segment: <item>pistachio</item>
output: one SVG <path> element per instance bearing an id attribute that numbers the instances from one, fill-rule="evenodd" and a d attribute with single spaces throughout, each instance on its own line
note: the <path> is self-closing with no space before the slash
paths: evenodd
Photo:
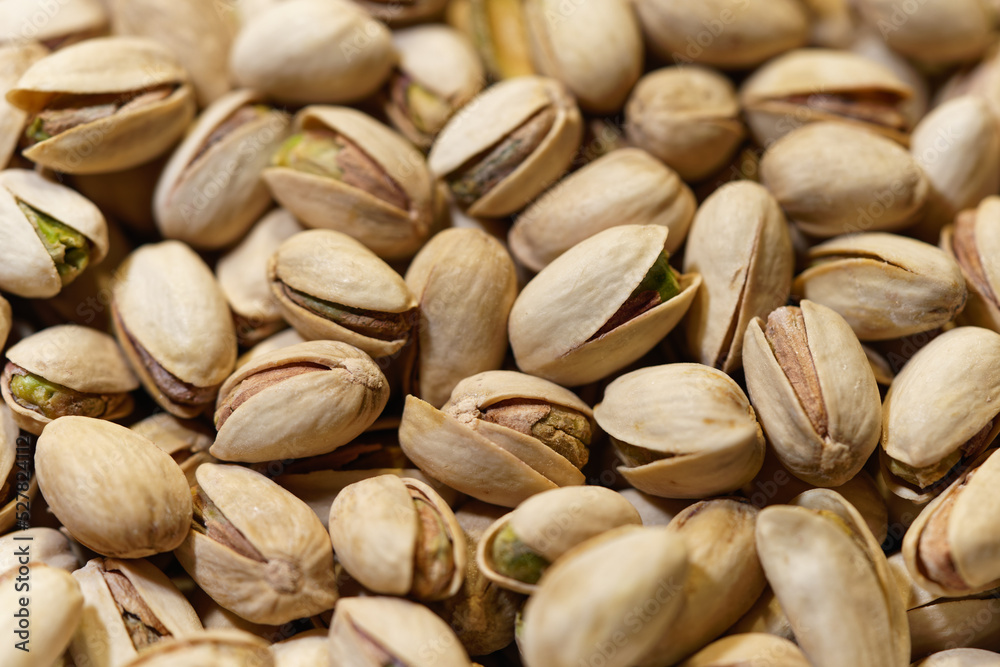
<path id="1" fill-rule="evenodd" d="M 204 462 L 217 462 L 207 451 L 213 443 L 215 432 L 199 422 L 181 421 L 169 413 L 161 412 L 133 424 L 130 428 L 152 442 L 159 448 L 171 456 L 185 474 L 189 486 L 196 485 L 195 470 Z"/>
<path id="2" fill-rule="evenodd" d="M 994 230 L 998 227 L 994 221 L 1000 219 L 1000 198 L 991 196 L 982 200 L 974 210 L 963 211 L 954 219 L 954 225 L 944 228 L 941 238 L 941 247 L 958 263 L 968 289 L 968 299 L 964 309 L 958 316 L 959 323 L 989 328 L 1000 332 L 1000 300 L 997 268 L 994 261 L 995 253 L 993 246 L 1000 240 Z"/>
<path id="3" fill-rule="evenodd" d="M 31 442 L 19 437 L 20 433 L 10 409 L 5 404 L 0 406 L 0 535 L 16 524 L 20 529 L 27 528 L 29 516 L 25 510 L 24 504 L 31 501 L 37 491 L 37 476 L 30 476 L 29 466 L 32 455 Z"/>
<path id="4" fill-rule="evenodd" d="M 491 78 L 497 81 L 536 74 L 536 69 L 532 61 L 531 48 L 525 23 L 525 12 L 524 3 L 510 0 L 460 0 L 448 4 L 448 21 L 465 33 L 473 43 Z"/>
<path id="5" fill-rule="evenodd" d="M 11 89 L 24 72 L 35 62 L 48 54 L 48 49 L 37 42 L 28 41 L 0 45 L 0 90 L 5 92 Z M 27 114 L 7 101 L 5 95 L 0 95 L 0 165 L 9 165 L 14 154 L 27 121 Z M 29 7 L 29 3 L 4 4 L 4 9 L 13 9 L 17 11 Z M 13 24 L 0 20 L 0 25 L 8 26 Z"/>
<path id="6" fill-rule="evenodd" d="M 906 57 L 929 64 L 943 64 L 978 58 L 991 42 L 995 12 L 987 0 L 926 0 L 914 6 L 905 6 L 898 0 L 859 0 L 857 8 L 868 23 L 879 29 L 888 45 Z M 901 14 L 903 19 L 895 18 Z"/>
<path id="7" fill-rule="evenodd" d="M 33 527 L 8 533 L 0 538 L 0 572 L 5 572 L 23 563 L 19 563 L 18 544 L 23 541 L 32 541 L 28 556 L 29 562 L 39 562 L 71 573 L 79 568 L 79 561 L 73 552 L 69 538 L 56 529 L 44 527 Z"/>
<path id="8" fill-rule="evenodd" d="M 182 638 L 159 642 L 149 649 L 140 653 L 121 667 L 169 667 L 179 665 L 185 665 L 189 667 L 276 667 L 274 659 L 269 650 L 267 642 L 246 632 L 235 630 L 213 630 L 188 635 Z"/>
<path id="9" fill-rule="evenodd" d="M 915 667 L 990 667 L 997 664 L 997 654 L 992 651 L 977 649 L 964 649 L 960 648 L 939 652 L 915 664 Z"/>
<path id="10" fill-rule="evenodd" d="M 887 68 L 912 91 L 912 96 L 900 105 L 899 109 L 907 121 L 907 126 L 912 127 L 926 114 L 930 104 L 931 91 L 929 82 L 925 74 L 919 67 L 890 48 L 886 43 L 879 31 L 864 25 L 856 26 L 856 32 L 849 47 L 850 51 Z"/>
<path id="11" fill-rule="evenodd" d="M 786 639 L 763 633 L 746 633 L 723 638 L 716 641 L 699 651 L 684 662 L 680 663 L 680 667 L 730 667 L 736 665 L 754 665 L 758 663 L 767 664 L 773 667 L 809 667 L 810 663 L 795 644 Z"/>
<path id="12" fill-rule="evenodd" d="M 12 313 L 10 303 L 0 294 L 0 349 L 4 349 L 12 324 Z"/>
<path id="13" fill-rule="evenodd" d="M 689 500 L 664 498 L 645 493 L 634 488 L 625 488 L 617 492 L 639 511 L 643 526 L 666 526 L 682 511 L 695 501 Z"/>
<path id="14" fill-rule="evenodd" d="M 0 629 L 9 639 L 0 646 L 0 661 L 7 667 L 31 667 L 57 664 L 69 643 L 80 620 L 83 607 L 83 598 L 78 585 L 67 571 L 37 562 L 22 566 L 28 574 L 19 574 L 19 569 L 12 569 L 0 574 L 0 605 L 8 612 L 0 623 Z M 19 618 L 14 614 L 24 609 L 30 619 L 28 629 L 19 626 Z M 18 590 L 26 579 L 30 584 L 30 605 L 23 604 L 27 591 Z M 48 619 L 43 623 L 30 622 L 37 618 Z M 23 577 L 20 584 L 16 581 L 19 576 Z"/>
<path id="15" fill-rule="evenodd" d="M 399 5 L 389 0 L 360 0 L 359 4 L 371 13 L 373 17 L 394 27 L 402 26 L 434 19 L 440 14 L 447 4 L 447 0 L 408 0 L 405 4 Z"/>
<path id="16" fill-rule="evenodd" d="M 270 649 L 274 657 L 276 667 L 326 667 L 331 665 L 329 654 L 329 640 L 327 636 L 327 632 L 321 629 L 315 629 L 300 633 L 288 639 L 272 644 Z"/>
<path id="17" fill-rule="evenodd" d="M 4 3 L 0 8 L 0 43 L 18 44 L 35 42 L 47 49 L 56 50 L 78 42 L 105 34 L 108 27 L 108 12 L 99 0 L 64 0 L 56 12 L 42 0 L 26 0 L 22 2 Z M 38 20 L 40 15 L 46 17 L 44 21 Z"/>

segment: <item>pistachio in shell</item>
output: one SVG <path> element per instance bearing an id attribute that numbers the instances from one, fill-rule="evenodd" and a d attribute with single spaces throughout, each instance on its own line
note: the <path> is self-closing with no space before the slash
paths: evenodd
<path id="1" fill-rule="evenodd" d="M 10 303 L 0 294 L 0 349 L 4 349 L 12 324 L 12 313 Z"/>
<path id="2" fill-rule="evenodd" d="M 992 27 L 997 11 L 988 0 L 925 0 L 915 5 L 906 5 L 896 0 L 860 0 L 855 4 L 862 17 L 871 25 L 876 27 L 890 47 L 906 57 L 931 65 L 938 65 L 972 60 L 980 56 L 992 41 Z"/>
<path id="3" fill-rule="evenodd" d="M 202 423 L 191 420 L 181 420 L 166 412 L 160 412 L 152 415 L 131 425 L 131 429 L 149 440 L 159 448 L 169 454 L 182 469 L 190 486 L 196 485 L 195 472 L 197 467 L 206 462 L 218 462 L 208 452 L 215 438 L 215 431 Z"/>
<path id="4" fill-rule="evenodd" d="M 62 569 L 35 562 L 0 573 L 0 603 L 7 612 L 0 624 L 0 630 L 8 638 L 0 647 L 0 659 L 6 667 L 32 667 L 57 664 L 69 643 L 80 620 L 84 602 L 79 586 L 69 573 Z M 28 616 L 28 626 L 21 625 L 17 613 L 23 609 Z M 22 589 L 25 580 L 30 583 L 29 605 L 22 604 L 28 592 Z M 40 618 L 45 618 L 46 622 L 35 622 Z"/>
<path id="5" fill-rule="evenodd" d="M 19 41 L 14 43 L 0 45 L 0 90 L 7 91 L 13 87 L 21 76 L 33 63 L 47 55 L 50 51 L 43 45 L 34 41 Z M 28 116 L 26 112 L 16 107 L 6 100 L 5 95 L 0 95 L 0 165 L 8 165 L 16 150 L 23 131 L 26 125 Z M 3 7 L 15 8 L 17 12 L 28 5 L 28 3 L 13 3 Z M 11 25 L 1 20 L 0 25 Z M 88 3 L 94 0 L 83 0 Z"/>
<path id="6" fill-rule="evenodd" d="M 981 649 L 967 648 L 956 648 L 936 653 L 914 664 L 914 667 L 993 667 L 1000 663 L 1000 658 L 996 652 Z"/>
<path id="7" fill-rule="evenodd" d="M 764 633 L 744 633 L 722 638 L 710 644 L 680 664 L 680 667 L 728 667 L 742 663 L 750 665 L 761 662 L 772 667 L 810 667 L 810 663 L 795 644 L 787 639 Z"/>
<path id="8" fill-rule="evenodd" d="M 124 663 L 122 667 L 174 667 L 181 664 L 187 667 L 276 667 L 275 661 L 265 640 L 246 632 L 235 629 L 219 629 L 190 634 L 182 638 L 161 642 Z"/>
<path id="9" fill-rule="evenodd" d="M 968 297 L 965 307 L 958 316 L 958 323 L 988 328 L 1000 332 L 1000 266 L 996 265 L 994 246 L 1000 241 L 996 230 L 1000 228 L 1000 197 L 991 196 L 982 200 L 975 209 L 965 210 L 958 214 L 953 224 L 943 229 L 941 237 L 941 248 L 958 263 L 968 291 Z"/>
<path id="10" fill-rule="evenodd" d="M 524 3 L 501 0 L 461 0 L 449 3 L 447 13 L 448 22 L 467 35 L 474 45 L 491 79 L 498 81 L 536 74 L 526 24 Z"/>
<path id="11" fill-rule="evenodd" d="M 5 572 L 20 565 L 19 559 L 23 554 L 19 542 L 32 541 L 27 556 L 30 562 L 39 562 L 71 573 L 80 567 L 80 563 L 73 551 L 70 539 L 57 529 L 45 527 L 34 527 L 7 533 L 0 538 L 0 572 Z"/>
<path id="12" fill-rule="evenodd" d="M 43 0 L 24 0 L 23 2 L 5 3 L 0 9 L 0 44 L 10 45 L 33 44 L 54 51 L 86 39 L 100 36 L 107 32 L 109 20 L 107 8 L 98 0 L 65 0 L 55 10 Z"/>
<path id="13" fill-rule="evenodd" d="M 29 527 L 29 513 L 25 510 L 24 501 L 30 502 L 37 491 L 37 476 L 30 475 L 31 449 L 30 442 L 20 437 L 20 432 L 10 409 L 4 404 L 0 404 L 0 534 L 7 532 L 16 524 L 20 530 Z"/>
<path id="14" fill-rule="evenodd" d="M 447 4 L 447 0 L 412 0 L 404 5 L 398 5 L 389 0 L 360 0 L 358 4 L 371 13 L 373 17 L 395 28 L 412 24 L 426 22 L 434 19 L 440 15 Z"/>

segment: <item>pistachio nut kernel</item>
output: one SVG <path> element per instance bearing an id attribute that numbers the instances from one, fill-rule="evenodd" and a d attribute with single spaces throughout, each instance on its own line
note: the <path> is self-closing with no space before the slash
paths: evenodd
<path id="1" fill-rule="evenodd" d="M 137 651 L 156 643 L 170 634 L 168 630 L 140 596 L 128 578 L 119 571 L 113 570 L 104 570 L 103 576 L 110 591 L 124 623 L 130 639 Z"/>
<path id="2" fill-rule="evenodd" d="M 193 487 L 192 492 L 192 499 L 193 515 L 191 528 L 195 532 L 205 536 L 242 557 L 265 564 L 267 560 L 239 529 L 234 526 L 223 513 L 200 487 Z"/>
<path id="3" fill-rule="evenodd" d="M 49 381 L 38 375 L 31 373 L 9 361 L 4 372 L 5 377 L 9 378 L 8 383 L 10 394 L 18 405 L 37 412 L 50 420 L 69 415 L 104 418 L 113 413 L 118 413 L 126 403 L 131 403 L 131 398 L 127 393 L 103 395 L 76 391 L 65 386 Z"/>
<path id="4" fill-rule="evenodd" d="M 541 400 L 521 399 L 514 398 L 497 402 L 480 409 L 478 418 L 484 421 L 508 428 L 534 438 L 568 460 L 576 467 L 582 469 L 588 460 L 592 431 L 590 418 L 578 411 Z"/>
<path id="5" fill-rule="evenodd" d="M 32 116 L 25 131 L 25 137 L 29 147 L 80 126 L 107 118 L 116 114 L 126 114 L 163 101 L 171 95 L 179 86 L 175 85 L 163 85 L 120 93 L 84 95 L 60 94 L 51 99 L 44 109 Z"/>
<path id="6" fill-rule="evenodd" d="M 91 243 L 84 235 L 50 216 L 22 201 L 17 201 L 18 206 L 37 233 L 56 268 L 63 286 L 69 284 L 89 265 L 92 249 Z"/>
<path id="7" fill-rule="evenodd" d="M 497 534 L 492 543 L 490 555 L 493 567 L 500 575 L 529 584 L 536 584 L 551 563 L 519 539 L 512 527 L 508 524 Z"/>
<path id="8" fill-rule="evenodd" d="M 401 116 L 407 118 L 418 136 L 434 136 L 445 124 L 454 110 L 444 97 L 416 81 L 409 75 L 401 72 L 390 79 L 389 97 Z"/>

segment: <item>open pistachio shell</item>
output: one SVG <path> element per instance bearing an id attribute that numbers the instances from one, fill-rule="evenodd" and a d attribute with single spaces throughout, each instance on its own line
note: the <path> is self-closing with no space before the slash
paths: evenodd
<path id="1" fill-rule="evenodd" d="M 952 225 L 942 230 L 941 239 L 941 248 L 958 262 L 968 290 L 968 297 L 965 307 L 958 317 L 958 323 L 988 328 L 1000 332 L 1000 197 L 991 196 L 982 200 L 974 210 L 961 211 Z"/>
<path id="2" fill-rule="evenodd" d="M 796 645 L 787 639 L 768 634 L 758 633 L 746 633 L 723 638 L 716 641 L 681 663 L 679 667 L 733 667 L 737 665 L 745 665 L 765 664 L 771 667 L 810 667 L 810 663 Z"/>
<path id="3" fill-rule="evenodd" d="M 139 654 L 121 667 L 174 667 L 181 665 L 188 667 L 275 667 L 275 662 L 266 641 L 249 633 L 237 630 L 213 630 L 192 634 L 176 640 L 160 642 L 155 646 Z"/>
<path id="4" fill-rule="evenodd" d="M 23 567 L 26 574 L 15 568 L 0 574 L 0 605 L 6 611 L 0 624 L 0 630 L 8 639 L 0 645 L 0 661 L 6 667 L 33 667 L 57 664 L 69 643 L 80 620 L 84 602 L 79 586 L 68 572 L 40 563 L 32 563 Z M 27 594 L 18 583 L 30 582 L 30 605 L 20 604 Z M 17 614 L 22 609 L 26 615 L 28 627 L 20 626 Z M 35 621 L 44 618 L 44 622 Z"/>
<path id="5" fill-rule="evenodd" d="M 995 16 L 995 9 L 988 0 L 924 0 L 915 5 L 904 5 L 894 0 L 859 0 L 855 5 L 868 23 L 879 29 L 889 46 L 906 57 L 930 64 L 944 64 L 973 59 L 981 55 L 992 41 L 992 27 Z"/>
<path id="6" fill-rule="evenodd" d="M 997 667 L 1000 663 L 1000 654 L 993 651 L 974 649 L 960 648 L 938 652 L 915 664 L 914 667 Z"/>
<path id="7" fill-rule="evenodd" d="M 519 369 L 566 386 L 577 386 L 601 379 L 637 360 L 651 349 L 676 326 L 694 300 L 702 279 L 697 273 L 675 276 L 678 290 L 664 301 L 661 294 L 645 289 L 647 275 L 665 262 L 665 246 L 669 229 L 659 225 L 623 225 L 605 230 L 576 245 L 547 266 L 521 291 L 511 311 L 508 327 L 511 345 Z"/>
<path id="8" fill-rule="evenodd" d="M 9 91 L 25 71 L 35 62 L 49 53 L 48 49 L 34 41 L 10 43 L 0 46 L 0 91 Z M 26 112 L 14 106 L 7 101 L 4 95 L 0 95 L 0 165 L 7 165 L 14 154 L 28 117 Z M 25 7 L 28 3 L 9 3 L 4 7 Z M 0 20 L 0 25 L 11 25 Z"/>
<path id="9" fill-rule="evenodd" d="M 28 553 L 29 562 L 39 562 L 71 573 L 80 567 L 79 560 L 73 552 L 70 539 L 57 529 L 45 527 L 34 527 L 8 533 L 0 537 L 0 572 L 4 572 L 21 564 L 19 560 L 23 546 L 18 543 L 30 540 L 31 544 Z"/>

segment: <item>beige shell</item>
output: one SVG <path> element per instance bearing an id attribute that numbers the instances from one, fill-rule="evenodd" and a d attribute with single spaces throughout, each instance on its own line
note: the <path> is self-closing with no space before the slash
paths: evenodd
<path id="1" fill-rule="evenodd" d="M 599 657 L 607 667 L 627 667 L 638 663 L 654 646 L 680 613 L 684 602 L 683 585 L 690 570 L 684 540 L 664 528 L 644 528 L 629 526 L 604 533 L 581 544 L 568 552 L 546 572 L 524 609 L 518 644 L 527 664 L 549 667 L 577 667 Z M 600 649 L 605 646 L 614 647 L 612 655 L 605 657 L 610 651 Z M 648 603 L 645 613 L 632 611 L 638 606 L 642 611 Z"/>
<path id="2" fill-rule="evenodd" d="M 241 27 L 231 50 L 229 64 L 232 77 L 239 86 L 258 90 L 280 102 L 293 104 L 320 103 L 338 104 L 359 101 L 376 91 L 388 76 L 395 60 L 389 32 L 381 22 L 376 21 L 361 7 L 347 0 L 289 0 L 274 5 L 253 16 Z"/>
<path id="3" fill-rule="evenodd" d="M 436 407 L 442 407 L 460 380 L 481 372 L 501 368 L 507 348 L 507 322 L 517 291 L 516 267 L 503 245 L 490 235 L 477 229 L 453 228 L 438 233 L 419 251 L 405 274 L 406 285 L 419 303 L 421 318 L 417 333 L 416 385 L 409 391 Z"/>
<path id="4" fill-rule="evenodd" d="M 0 630 L 7 639 L 0 646 L 0 661 L 6 667 L 34 667 L 58 664 L 79 622 L 83 605 L 83 599 L 78 584 L 67 571 L 40 563 L 32 563 L 26 566 L 28 574 L 22 576 L 16 568 L 0 574 L 0 605 L 6 612 L 0 622 Z M 27 592 L 19 589 L 16 578 L 24 576 L 30 587 L 29 605 L 21 605 Z M 28 616 L 28 628 L 21 628 L 16 614 L 23 609 Z"/>
<path id="5" fill-rule="evenodd" d="M 12 312 L 10 303 L 0 294 L 0 350 L 3 350 L 6 344 L 7 338 L 10 332 L 12 324 Z"/>
<path id="6" fill-rule="evenodd" d="M 315 629 L 300 633 L 288 639 L 273 644 L 270 648 L 275 661 L 275 667 L 334 667 L 330 661 L 328 633 L 322 629 Z"/>
<path id="7" fill-rule="evenodd" d="M 663 457 L 638 467 L 620 466 L 618 470 L 628 482 L 640 490 L 654 495 L 675 498 L 702 498 L 732 491 L 752 479 L 764 462 L 764 438 L 748 399 L 736 383 L 721 371 L 699 364 L 678 363 L 644 368 L 619 377 L 606 388 L 603 400 L 594 410 L 598 424 L 611 438 L 631 446 L 643 448 Z"/>
<path id="8" fill-rule="evenodd" d="M 79 568 L 79 560 L 72 550 L 72 546 L 68 537 L 54 528 L 42 527 L 34 527 L 8 533 L 0 537 L 0 573 L 20 565 L 18 552 L 21 548 L 20 542 L 31 540 L 28 556 L 30 562 L 40 562 L 57 569 L 62 569 L 71 573 Z"/>
<path id="9" fill-rule="evenodd" d="M 262 354 L 307 341 L 295 329 L 289 328 L 281 331 L 268 337 L 240 356 L 237 361 L 236 368 L 240 368 Z"/>
<path id="10" fill-rule="evenodd" d="M 263 171 L 263 178 L 275 199 L 308 227 L 336 230 L 357 239 L 381 257 L 394 260 L 411 256 L 427 239 L 432 225 L 434 198 L 433 182 L 423 156 L 399 134 L 359 111 L 345 107 L 308 106 L 296 115 L 294 131 L 321 129 L 333 131 L 349 139 L 365 152 L 405 194 L 410 208 L 403 210 L 365 191 L 337 180 L 278 166 L 271 166 Z"/>
<path id="11" fill-rule="evenodd" d="M 832 309 L 803 299 L 800 306 L 808 349 L 787 353 L 796 355 L 815 377 L 819 387 L 818 406 L 805 407 L 791 380 L 799 373 L 799 368 L 784 368 L 765 334 L 766 322 L 758 318 L 750 323 L 743 338 L 743 359 L 748 393 L 771 447 L 786 468 L 801 479 L 818 486 L 838 486 L 853 478 L 861 469 L 878 444 L 881 427 L 881 396 L 873 373 L 859 341 L 846 321 Z M 810 417 L 811 409 L 819 410 L 824 423 L 823 432 L 817 430 Z"/>
<path id="12" fill-rule="evenodd" d="M 856 6 L 868 23 L 878 28 L 889 46 L 906 57 L 930 64 L 944 64 L 975 59 L 993 42 L 995 11 L 988 0 L 924 0 L 914 5 L 901 5 L 894 0 L 858 0 Z"/>
<path id="13" fill-rule="evenodd" d="M 453 116 L 440 133 L 427 158 L 429 167 L 435 178 L 444 179 L 503 140 L 508 135 L 541 110 L 552 107 L 556 115 L 553 125 L 536 150 L 510 173 L 468 208 L 468 214 L 475 217 L 503 217 L 520 211 L 567 170 L 580 143 L 584 126 L 574 99 L 562 84 L 553 79 L 535 76 L 525 76 L 503 81 L 491 86 L 468 103 L 464 111 Z"/>
<path id="14" fill-rule="evenodd" d="M 108 24 L 108 13 L 100 0 L 61 0 L 54 6 L 45 0 L 19 0 L 21 1 L 0 3 L 0 42 L 16 44 L 35 43 L 54 49 L 62 48 L 72 43 L 96 36 L 106 31 Z"/>
<path id="15" fill-rule="evenodd" d="M 584 475 L 568 460 L 534 438 L 500 425 L 489 423 L 477 418 L 481 409 L 501 401 L 518 398 L 543 401 L 575 410 L 592 420 L 593 411 L 572 392 L 541 378 L 509 371 L 487 371 L 468 378 L 457 385 L 448 403 L 440 410 L 413 396 L 407 396 L 399 432 L 400 444 L 406 456 L 428 475 L 455 489 L 485 502 L 513 508 L 533 494 L 562 486 L 583 485 Z"/>
<path id="16" fill-rule="evenodd" d="M 393 27 L 408 25 L 412 23 L 421 23 L 438 18 L 447 4 L 447 0 L 414 0 L 404 5 L 398 5 L 382 0 L 358 0 L 358 4 L 365 8 L 377 19 L 384 22 Z"/>
<path id="17" fill-rule="evenodd" d="M 622 495 L 603 487 L 582 486 L 560 488 L 538 494 L 519 504 L 515 510 L 493 522 L 479 540 L 476 552 L 476 561 L 480 571 L 498 586 L 529 595 L 537 591 L 538 587 L 502 574 L 496 570 L 491 551 L 496 536 L 509 525 L 522 543 L 551 563 L 578 544 L 607 531 L 627 525 L 643 525 L 638 512 Z"/>
<path id="18" fill-rule="evenodd" d="M 29 42 L 8 44 L 0 46 L 0 91 L 8 91 L 13 87 L 24 72 L 34 63 L 50 52 L 42 45 L 29 40 Z M 27 121 L 27 113 L 9 103 L 4 95 L 0 95 L 0 165 L 8 165 L 15 151 Z M 7 3 L 5 7 L 24 7 L 28 3 Z M 10 25 L 0 20 L 0 25 Z"/>
<path id="19" fill-rule="evenodd" d="M 746 614 L 735 623 L 726 634 L 731 635 L 746 636 L 750 634 L 762 633 L 794 642 L 795 636 L 786 616 L 772 589 L 768 586 Z"/>
<path id="20" fill-rule="evenodd" d="M 939 652 L 915 664 L 914 667 L 997 667 L 1000 663 L 1000 656 L 996 652 L 979 649 L 959 648 Z"/>
<path id="21" fill-rule="evenodd" d="M 579 243 L 547 266 L 524 287 L 511 310 L 508 328 L 511 346 L 519 368 L 523 371 L 568 386 L 577 386 L 601 379 L 637 360 L 651 349 L 677 325 L 694 300 L 702 281 L 698 273 L 679 275 L 680 294 L 594 339 L 594 336 L 613 316 L 643 279 L 665 246 L 669 229 L 659 225 L 624 225 L 607 229 Z"/>
<path id="22" fill-rule="evenodd" d="M 1000 197 L 990 196 L 982 200 L 975 209 L 963 211 L 956 220 L 956 224 L 943 228 L 940 240 L 941 248 L 959 264 L 968 290 L 968 297 L 965 307 L 956 319 L 958 323 L 988 328 L 1000 332 L 1000 302 L 997 291 L 1000 287 L 1000 233 Z M 975 248 L 970 250 L 973 257 L 960 259 L 953 243 L 957 227 L 967 227 L 970 232 Z M 978 265 L 978 270 L 969 264 L 970 259 Z"/>
<path id="23" fill-rule="evenodd" d="M 746 633 L 722 638 L 710 644 L 684 662 L 680 663 L 679 667 L 731 667 L 744 664 L 748 665 L 765 664 L 771 667 L 810 667 L 810 663 L 795 644 L 787 639 L 769 634 L 757 633 Z"/>
<path id="24" fill-rule="evenodd" d="M 9 102 L 30 114 L 38 113 L 59 94 L 91 95 L 96 94 L 125 94 L 153 87 L 173 85 L 175 89 L 166 99 L 77 126 L 34 145 L 22 152 L 25 157 L 52 170 L 75 174 L 90 174 L 117 171 L 140 165 L 165 152 L 181 137 L 195 113 L 194 93 L 184 70 L 167 50 L 151 40 L 129 37 L 107 37 L 82 41 L 39 60 L 28 69 L 7 96 Z"/>
<path id="25" fill-rule="evenodd" d="M 170 456 L 138 434 L 112 422 L 84 417 L 59 417 L 48 425 L 37 441 L 35 464 L 40 488 L 50 509 L 76 540 L 99 554 L 121 558 L 138 558 L 172 550 L 182 542 L 191 524 L 192 512 L 190 491 L 183 473 Z"/>
<path id="26" fill-rule="evenodd" d="M 229 377 L 219 390 L 215 418 L 219 433 L 209 452 L 217 458 L 228 461 L 251 462 L 302 458 L 327 453 L 352 440 L 370 426 L 382 411 L 389 397 L 388 382 L 377 365 L 363 352 L 347 344 L 333 341 L 312 341 L 274 351 L 256 358 Z M 241 390 L 241 385 L 259 374 L 299 364 L 315 366 L 314 371 L 276 380 L 244 399 L 240 398 L 236 408 L 227 414 L 227 402 Z M 223 414 L 226 418 L 219 427 L 218 422 Z"/>
<path id="27" fill-rule="evenodd" d="M 108 235 L 107 224 L 99 209 L 91 202 L 70 188 L 47 179 L 37 172 L 18 169 L 0 170 L 0 244 L 3 260 L 0 264 L 0 288 L 13 294 L 28 298 L 48 298 L 56 295 L 64 288 L 54 263 L 34 228 L 17 205 L 20 201 L 52 217 L 82 234 L 91 244 L 91 264 L 98 264 L 108 253 Z"/>
<path id="28" fill-rule="evenodd" d="M 678 172 L 681 178 L 689 182 L 702 180 L 716 173 L 731 160 L 745 137 L 746 130 L 740 116 L 740 107 L 733 84 L 717 71 L 707 68 L 686 65 L 659 69 L 643 76 L 633 90 L 626 107 L 626 135 L 632 144 L 647 151 Z"/>
<path id="29" fill-rule="evenodd" d="M 809 249 L 809 260 L 814 264 L 796 277 L 793 287 L 794 294 L 831 308 L 844 317 L 861 341 L 894 339 L 940 327 L 952 320 L 965 304 L 967 292 L 959 265 L 943 251 L 923 242 L 893 234 L 873 232 L 839 237 Z"/>
<path id="30" fill-rule="evenodd" d="M 133 659 L 126 663 L 121 667 L 176 667 L 180 665 L 187 667 L 275 667 L 275 663 L 266 641 L 249 633 L 237 630 L 213 630 L 189 635 L 179 640 L 159 642 L 154 646 L 140 653 Z"/>
<path id="31" fill-rule="evenodd" d="M 906 119 L 910 127 L 914 126 L 926 113 L 930 105 L 931 89 L 930 82 L 924 73 L 912 62 L 891 49 L 878 31 L 861 25 L 861 30 L 852 35 L 852 41 L 849 47 L 850 51 L 882 65 L 890 70 L 905 84 L 912 90 L 912 96 L 900 106 L 899 110 Z"/>
<path id="32" fill-rule="evenodd" d="M 644 526 L 666 526 L 682 511 L 696 501 L 691 499 L 669 499 L 644 493 L 634 488 L 629 487 L 617 491 L 620 495 L 628 500 L 638 511 Z"/>
<path id="33" fill-rule="evenodd" d="M 675 252 L 683 242 L 695 213 L 696 201 L 690 189 L 673 170 L 638 148 L 624 148 L 612 151 L 568 176 L 542 196 L 519 216 L 510 231 L 508 240 L 512 254 L 530 270 L 539 271 L 578 243 L 610 227 L 629 224 L 658 224 L 670 229 L 665 247 L 668 252 Z"/>
<path id="34" fill-rule="evenodd" d="M 402 313 L 416 307 L 417 303 L 401 276 L 360 242 L 343 233 L 330 230 L 307 230 L 291 237 L 281 244 L 269 262 L 268 275 L 272 291 L 286 320 L 305 338 L 338 340 L 357 347 L 376 358 L 396 354 L 410 337 L 387 341 L 377 339 L 355 332 L 303 308 L 290 300 L 281 288 L 282 284 L 321 300 L 365 310 L 386 313 Z"/>
<path id="35" fill-rule="evenodd" d="M 31 458 L 19 445 L 23 447 L 23 443 L 19 443 L 20 432 L 10 409 L 4 404 L 0 404 L 0 476 L 5 482 L 9 479 L 12 483 L 6 494 L 0 498 L 0 534 L 7 532 L 16 524 L 21 530 L 29 525 L 29 515 L 24 505 L 25 498 L 17 494 L 24 494 L 30 502 L 37 492 L 37 475 L 30 475 Z"/>
<path id="36" fill-rule="evenodd" d="M 265 558 L 266 563 L 250 559 L 198 531 L 191 530 L 174 553 L 180 563 L 200 587 L 222 606 L 254 623 L 283 624 L 292 620 L 317 614 L 333 607 L 337 599 L 337 587 L 330 540 L 321 522 L 307 505 L 261 474 L 240 466 L 205 463 L 198 468 L 196 475 L 199 486 L 230 522 Z"/>
<path id="37" fill-rule="evenodd" d="M 703 283 L 695 298 L 686 321 L 686 337 L 694 358 L 701 363 L 730 372 L 738 369 L 742 362 L 742 334 L 753 317 L 764 317 L 774 309 L 785 304 L 791 285 L 794 262 L 791 240 L 785 218 L 774 198 L 761 185 L 748 181 L 739 181 L 720 187 L 702 204 L 692 224 L 685 252 L 684 271 L 700 273 Z"/>
<path id="38" fill-rule="evenodd" d="M 929 182 L 921 167 L 906 150 L 893 141 L 862 127 L 836 122 L 817 122 L 793 130 L 769 147 L 760 162 L 761 183 L 772 192 L 789 218 L 808 234 L 826 238 L 857 231 L 894 231 L 911 223 L 928 196 Z"/>
<path id="39" fill-rule="evenodd" d="M 202 463 L 218 461 L 208 453 L 209 447 L 214 443 L 215 431 L 199 422 L 180 420 L 167 412 L 159 412 L 131 425 L 130 429 L 146 438 L 177 461 L 185 475 L 190 487 L 196 485 L 195 471 Z"/>
<path id="40" fill-rule="evenodd" d="M 158 181 L 154 197 L 153 209 L 159 231 L 166 238 L 178 239 L 198 249 L 215 249 L 232 244 L 243 237 L 252 224 L 271 204 L 270 194 L 259 175 L 269 163 L 273 152 L 285 138 L 290 124 L 289 115 L 281 110 L 269 108 L 254 119 L 235 128 L 205 148 L 210 137 L 235 114 L 246 108 L 255 109 L 263 103 L 261 94 L 245 90 L 230 93 L 219 99 L 201 114 L 178 148 L 173 152 Z"/>

